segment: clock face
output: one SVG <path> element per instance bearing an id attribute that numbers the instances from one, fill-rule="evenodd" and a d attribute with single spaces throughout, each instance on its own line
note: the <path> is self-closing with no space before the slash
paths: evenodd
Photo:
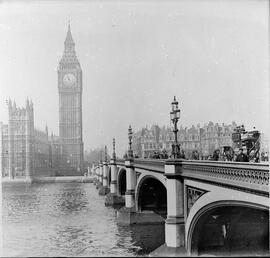
<path id="1" fill-rule="evenodd" d="M 72 74 L 68 73 L 70 74 L 65 74 L 63 78 L 63 82 L 65 86 L 72 86 L 74 85 L 76 81 L 76 77 Z"/>

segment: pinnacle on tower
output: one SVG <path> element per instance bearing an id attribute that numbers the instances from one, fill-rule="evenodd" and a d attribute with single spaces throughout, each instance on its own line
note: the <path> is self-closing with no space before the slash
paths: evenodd
<path id="1" fill-rule="evenodd" d="M 68 29 L 65 41 L 64 43 L 65 47 L 69 45 L 73 45 L 73 46 L 75 45 L 74 41 L 72 37 L 70 26 L 70 20 L 68 23 Z"/>
<path id="2" fill-rule="evenodd" d="M 71 64 L 71 63 L 80 68 L 80 65 L 76 55 L 75 48 L 75 43 L 72 36 L 70 26 L 70 22 L 68 22 L 68 29 L 64 43 L 64 52 L 62 57 L 60 61 L 60 66 L 61 68 L 63 64 L 64 66 L 68 63 Z"/>
<path id="3" fill-rule="evenodd" d="M 26 108 L 29 108 L 29 100 L 27 96 L 26 104 Z"/>
<path id="4" fill-rule="evenodd" d="M 45 130 L 47 137 L 48 135 L 48 127 L 46 123 Z"/>
<path id="5" fill-rule="evenodd" d="M 11 109 L 12 106 L 12 102 L 10 98 L 9 99 L 8 104 Z"/>

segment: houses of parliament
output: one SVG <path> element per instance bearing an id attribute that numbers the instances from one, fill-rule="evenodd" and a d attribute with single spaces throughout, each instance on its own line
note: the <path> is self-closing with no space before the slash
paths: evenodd
<path id="1" fill-rule="evenodd" d="M 53 134 L 49 135 L 47 125 L 44 131 L 36 129 L 34 123 L 34 106 L 32 100 L 26 100 L 25 107 L 17 107 L 15 101 L 7 100 L 8 110 L 8 124 L 0 123 L 0 165 L 2 173 L 2 177 L 17 178 L 24 178 L 32 180 L 33 178 L 44 176 L 79 175 L 83 173 L 83 164 L 84 160 L 83 155 L 84 151 L 82 131 L 82 70 L 75 51 L 75 43 L 72 36 L 69 23 L 67 34 L 64 43 L 64 51 L 58 67 L 59 118 L 59 136 Z"/>

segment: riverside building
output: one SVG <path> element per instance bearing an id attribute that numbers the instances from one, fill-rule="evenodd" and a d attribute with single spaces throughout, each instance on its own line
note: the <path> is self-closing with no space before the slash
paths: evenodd
<path id="1" fill-rule="evenodd" d="M 227 125 L 223 123 L 222 124 L 214 123 L 210 121 L 210 122 L 202 127 L 198 124 L 189 128 L 185 127 L 180 127 L 178 134 L 178 138 L 182 148 L 184 149 L 187 158 L 189 158 L 194 150 L 197 150 L 199 154 L 203 158 L 213 154 L 213 151 L 223 146 L 232 146 L 232 141 L 231 136 L 233 132 L 237 125 L 234 121 L 232 124 Z M 154 125 L 149 128 L 146 127 L 142 129 L 134 134 L 134 153 L 139 157 L 144 158 L 148 158 L 156 151 L 162 151 L 166 150 L 169 155 L 171 151 L 171 146 L 174 140 L 173 132 L 170 127 L 164 127 L 166 126 L 159 127 L 158 125 Z"/>

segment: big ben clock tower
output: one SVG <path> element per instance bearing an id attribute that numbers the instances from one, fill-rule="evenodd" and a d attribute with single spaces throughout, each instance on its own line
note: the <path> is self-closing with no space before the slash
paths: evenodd
<path id="1" fill-rule="evenodd" d="M 64 52 L 58 67 L 58 80 L 59 102 L 59 133 L 61 144 L 61 152 L 63 169 L 73 170 L 79 173 L 83 171 L 83 149 L 82 126 L 82 72 L 79 61 L 78 61 L 75 50 L 75 44 L 71 34 L 70 23 L 68 26 L 68 30 L 64 44 Z"/>

